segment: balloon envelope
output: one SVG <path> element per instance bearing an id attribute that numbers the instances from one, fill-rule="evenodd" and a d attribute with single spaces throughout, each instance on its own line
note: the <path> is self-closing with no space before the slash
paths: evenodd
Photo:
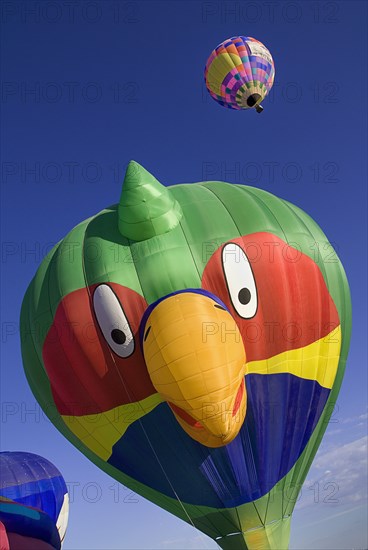
<path id="1" fill-rule="evenodd" d="M 59 414 L 50 417 L 60 431 L 97 465 L 125 485 L 208 534 L 224 548 L 287 548 L 291 516 L 298 494 L 327 425 L 344 373 L 351 326 L 349 289 L 341 263 L 319 226 L 299 208 L 261 189 L 221 182 L 206 182 L 165 187 L 135 162 L 129 163 L 119 203 L 78 225 L 59 243 L 41 265 L 24 298 L 21 321 L 22 351 L 27 377 L 36 396 L 47 413 L 53 401 Z M 38 335 L 31 329 L 37 323 Z"/>

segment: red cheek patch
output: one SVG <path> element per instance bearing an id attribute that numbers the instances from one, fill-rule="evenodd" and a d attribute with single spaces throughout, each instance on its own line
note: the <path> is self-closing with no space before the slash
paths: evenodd
<path id="1" fill-rule="evenodd" d="M 266 359 L 286 351 L 306 346 L 326 336 L 340 324 L 337 310 L 330 295 L 319 267 L 312 259 L 273 234 L 262 232 L 234 239 L 230 241 L 239 245 L 245 252 L 251 265 L 257 289 L 258 308 L 254 317 L 247 319 L 240 317 L 231 302 L 222 264 L 222 246 L 212 255 L 205 268 L 202 279 L 202 288 L 216 294 L 227 306 L 237 323 L 243 339 L 248 362 Z"/>
<path id="2" fill-rule="evenodd" d="M 64 297 L 58 306 L 53 323 L 46 337 L 43 348 L 43 360 L 50 382 L 56 406 L 60 414 L 77 416 L 97 413 L 110 410 L 120 405 L 136 402 L 156 393 L 147 371 L 138 338 L 139 324 L 147 305 L 145 299 L 133 290 L 114 283 L 108 283 L 118 298 L 127 318 L 135 340 L 135 351 L 127 358 L 120 357 L 111 350 L 99 327 L 93 311 L 92 294 L 97 285 L 77 290 Z"/>

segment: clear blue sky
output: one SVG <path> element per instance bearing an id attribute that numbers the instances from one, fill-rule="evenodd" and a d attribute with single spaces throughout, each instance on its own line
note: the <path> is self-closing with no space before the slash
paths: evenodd
<path id="1" fill-rule="evenodd" d="M 18 319 L 23 294 L 44 254 L 77 223 L 118 200 L 124 169 L 130 159 L 137 160 L 166 184 L 218 179 L 262 187 L 298 205 L 316 219 L 337 249 L 351 284 L 353 304 L 353 334 L 347 370 L 337 407 L 295 512 L 290 546 L 295 549 L 367 548 L 364 520 L 367 416 L 366 393 L 366 211 L 367 177 L 366 163 L 367 101 L 366 42 L 367 3 L 363 1 L 278 2 L 188 1 L 146 2 L 78 1 L 69 6 L 61 0 L 37 2 L 2 2 L 3 35 L 2 114 L 2 389 L 1 448 L 37 452 L 55 463 L 75 488 L 65 549 L 128 549 L 215 548 L 215 544 L 172 516 L 121 487 L 118 495 L 117 485 L 68 443 L 40 412 L 23 375 L 20 353 Z M 208 54 L 223 39 L 237 34 L 253 36 L 266 44 L 274 56 L 277 82 L 261 116 L 253 112 L 233 112 L 216 105 L 203 88 L 203 70 Z"/>

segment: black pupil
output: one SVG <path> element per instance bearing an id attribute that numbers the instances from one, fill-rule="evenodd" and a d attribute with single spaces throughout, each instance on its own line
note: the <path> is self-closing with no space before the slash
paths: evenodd
<path id="1" fill-rule="evenodd" d="M 239 291 L 238 298 L 241 304 L 245 305 L 249 303 L 251 298 L 251 294 L 248 288 L 243 288 Z"/>
<path id="2" fill-rule="evenodd" d="M 111 337 L 116 344 L 124 344 L 126 340 L 126 336 L 124 332 L 122 330 L 118 329 L 113 329 L 111 332 Z"/>

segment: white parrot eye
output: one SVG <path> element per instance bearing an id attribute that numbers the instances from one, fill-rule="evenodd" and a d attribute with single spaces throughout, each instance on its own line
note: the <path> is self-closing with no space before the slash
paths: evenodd
<path id="1" fill-rule="evenodd" d="M 256 315 L 258 302 L 256 285 L 251 266 L 249 261 L 245 253 L 240 246 L 234 243 L 227 243 L 222 250 L 222 263 L 226 282 L 232 304 L 239 316 L 245 319 L 250 319 Z"/>
<path id="2" fill-rule="evenodd" d="M 110 348 L 119 356 L 125 358 L 129 357 L 134 351 L 134 338 L 130 327 L 121 305 L 117 297 L 111 288 L 106 284 L 101 284 L 95 290 L 93 296 L 93 305 L 98 324 Z"/>

